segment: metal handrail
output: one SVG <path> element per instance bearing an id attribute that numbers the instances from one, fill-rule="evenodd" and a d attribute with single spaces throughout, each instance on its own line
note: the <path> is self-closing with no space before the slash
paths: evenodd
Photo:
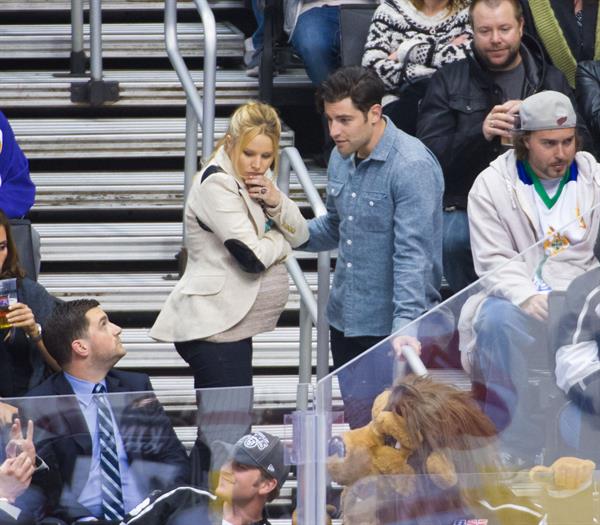
<path id="1" fill-rule="evenodd" d="M 186 142 L 184 184 L 184 206 L 187 198 L 193 177 L 197 171 L 198 165 L 197 152 L 198 144 L 197 131 L 200 124 L 203 131 L 202 142 L 202 159 L 206 160 L 210 155 L 214 146 L 215 95 L 216 79 L 216 58 L 217 36 L 215 18 L 207 0 L 194 0 L 198 12 L 204 29 L 203 98 L 199 95 L 189 70 L 184 61 L 179 49 L 177 34 L 177 0 L 165 0 L 165 11 L 164 26 L 166 50 L 171 63 L 175 70 L 186 94 L 187 101 L 186 110 Z"/>
<path id="2" fill-rule="evenodd" d="M 327 375 L 329 367 L 329 333 L 325 312 L 329 294 L 330 278 L 330 252 L 319 252 L 318 257 L 318 280 L 317 299 L 316 301 L 295 258 L 289 257 L 285 264 L 296 285 L 301 298 L 300 311 L 300 344 L 299 367 L 298 410 L 305 410 L 308 405 L 308 394 L 311 382 L 312 370 L 312 350 L 311 339 L 312 325 L 317 327 L 317 379 Z M 321 216 L 327 213 L 326 208 L 319 194 L 297 149 L 289 146 L 281 151 L 278 183 L 279 189 L 285 193 L 289 193 L 289 181 L 292 167 L 304 191 L 308 201 L 316 217 Z"/>
<path id="3" fill-rule="evenodd" d="M 90 50 L 90 65 L 91 79 L 95 81 L 101 81 L 103 76 L 102 57 L 102 15 L 101 0 L 89 0 Z M 84 34 L 83 29 L 84 15 L 83 0 L 71 0 L 71 74 L 85 74 L 85 69 Z"/>

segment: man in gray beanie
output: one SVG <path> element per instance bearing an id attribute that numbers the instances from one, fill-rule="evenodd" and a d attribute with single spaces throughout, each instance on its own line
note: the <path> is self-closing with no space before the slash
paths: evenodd
<path id="1" fill-rule="evenodd" d="M 593 251 L 599 224 L 596 213 L 588 213 L 600 200 L 600 167 L 591 153 L 578 152 L 580 140 L 576 132 L 576 114 L 569 97 L 554 91 L 544 91 L 525 98 L 519 109 L 520 125 L 514 133 L 514 148 L 499 156 L 477 178 L 468 196 L 468 215 L 475 270 L 480 277 L 487 276 L 482 282 L 483 290 L 467 300 L 461 314 L 461 345 L 463 363 L 481 386 L 483 408 L 497 425 L 507 466 L 517 468 L 535 463 L 544 445 L 545 415 L 540 408 L 540 391 L 532 395 L 530 377 L 533 370 L 552 371 L 552 367 L 548 345 L 548 294 L 552 291 L 564 291 L 574 279 L 597 264 Z"/>

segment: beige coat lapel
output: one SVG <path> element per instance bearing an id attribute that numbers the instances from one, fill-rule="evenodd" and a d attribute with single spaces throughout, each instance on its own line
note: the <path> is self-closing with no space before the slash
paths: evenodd
<path id="1" fill-rule="evenodd" d="M 250 197 L 244 182 L 237 174 L 229 157 L 225 152 L 223 146 L 216 154 L 215 159 L 219 165 L 223 168 L 226 173 L 234 174 L 236 180 L 240 189 L 240 194 L 246 204 L 255 227 L 259 238 L 263 238 L 265 231 L 265 225 L 266 219 L 265 214 L 261 206 Z"/>

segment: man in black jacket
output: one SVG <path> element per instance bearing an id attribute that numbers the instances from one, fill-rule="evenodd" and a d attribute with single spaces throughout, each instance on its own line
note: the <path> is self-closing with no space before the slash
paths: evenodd
<path id="1" fill-rule="evenodd" d="M 523 44 L 523 18 L 519 0 L 472 0 L 470 13 L 474 34 L 471 54 L 466 58 L 443 67 L 433 76 L 420 108 L 417 135 L 436 155 L 443 169 L 445 181 L 444 208 L 444 274 L 452 290 L 456 292 L 477 279 L 473 266 L 466 209 L 468 193 L 476 177 L 494 159 L 507 149 L 521 100 L 539 91 L 554 90 L 567 94 L 575 104 L 573 94 L 564 76 L 555 68 L 546 64 L 536 48 Z M 589 142 L 587 131 L 583 126 L 584 142 Z"/>

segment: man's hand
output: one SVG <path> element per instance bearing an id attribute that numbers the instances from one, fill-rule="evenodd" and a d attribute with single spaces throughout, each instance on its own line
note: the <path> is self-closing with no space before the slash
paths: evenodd
<path id="1" fill-rule="evenodd" d="M 515 115 L 518 113 L 521 102 L 520 100 L 510 100 L 501 105 L 494 106 L 483 122 L 482 131 L 484 136 L 487 141 L 491 141 L 495 136 L 506 137 L 511 137 L 511 132 L 515 126 Z"/>
<path id="2" fill-rule="evenodd" d="M 28 421 L 26 436 L 24 437 L 22 433 L 22 429 L 20 419 L 16 418 L 12 426 L 10 432 L 10 439 L 6 447 L 6 454 L 8 458 L 13 458 L 18 456 L 19 454 L 24 453 L 30 458 L 31 462 L 35 465 L 36 461 L 36 452 L 33 440 L 34 425 L 32 420 Z"/>
<path id="3" fill-rule="evenodd" d="M 18 409 L 11 405 L 1 402 L 0 403 L 0 426 L 9 425 L 13 424 L 13 419 L 15 415 L 18 415 Z"/>
<path id="4" fill-rule="evenodd" d="M 537 294 L 532 296 L 522 303 L 521 303 L 520 307 L 524 312 L 538 320 L 543 322 L 548 319 L 548 294 Z"/>
<path id="5" fill-rule="evenodd" d="M 418 339 L 414 337 L 406 335 L 402 335 L 392 339 L 392 346 L 395 352 L 397 359 L 404 361 L 406 360 L 403 354 L 402 347 L 407 346 L 413 348 L 418 357 L 421 355 L 421 344 Z"/>
<path id="6" fill-rule="evenodd" d="M 34 464 L 26 453 L 23 452 L 16 457 L 6 459 L 0 467 L 0 497 L 5 498 L 10 502 L 14 503 L 15 499 L 25 491 L 28 487 L 35 469 Z"/>

